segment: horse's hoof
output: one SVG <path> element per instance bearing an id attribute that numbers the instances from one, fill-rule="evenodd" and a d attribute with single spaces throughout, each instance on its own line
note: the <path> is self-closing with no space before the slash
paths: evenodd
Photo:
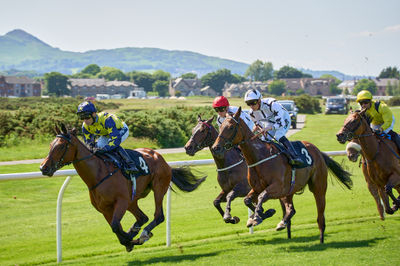
<path id="1" fill-rule="evenodd" d="M 253 226 L 253 219 L 251 218 L 249 218 L 246 225 L 248 228 L 252 226 Z"/>
<path id="2" fill-rule="evenodd" d="M 240 222 L 240 218 L 236 216 L 233 217 L 234 224 L 236 224 Z"/>
<path id="3" fill-rule="evenodd" d="M 231 218 L 232 219 L 231 215 L 224 215 L 223 219 L 226 223 L 230 223 Z"/>
<path id="4" fill-rule="evenodd" d="M 134 242 L 133 244 L 131 240 L 131 242 L 124 247 L 126 247 L 126 251 L 129 252 L 131 252 L 132 251 L 134 247 Z"/>
<path id="5" fill-rule="evenodd" d="M 394 211 L 390 208 L 391 209 L 386 209 L 385 212 L 390 215 L 394 214 Z"/>
<path id="6" fill-rule="evenodd" d="M 283 220 L 279 223 L 278 224 L 276 228 L 277 231 L 280 231 L 286 228 L 287 224 L 287 222 L 286 224 Z"/>
<path id="7" fill-rule="evenodd" d="M 262 223 L 263 219 L 257 215 L 254 216 L 256 217 L 254 217 L 252 225 L 255 226 L 256 226 Z"/>
<path id="8" fill-rule="evenodd" d="M 263 213 L 262 218 L 263 220 L 271 217 L 276 213 L 276 210 L 274 209 L 268 209 L 267 211 Z"/>

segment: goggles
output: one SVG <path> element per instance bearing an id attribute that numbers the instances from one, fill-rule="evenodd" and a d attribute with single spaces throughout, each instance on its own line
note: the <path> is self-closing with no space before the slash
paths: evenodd
<path id="1" fill-rule="evenodd" d="M 228 107 L 223 106 L 221 107 L 216 107 L 213 109 L 217 112 L 222 112 L 226 111 L 226 108 Z"/>
<path id="2" fill-rule="evenodd" d="M 359 101 L 359 104 L 361 105 L 370 103 L 370 100 L 363 100 Z"/>
<path id="3" fill-rule="evenodd" d="M 251 106 L 256 105 L 258 102 L 258 100 L 250 100 L 245 103 L 249 106 Z"/>
<path id="4" fill-rule="evenodd" d="M 91 118 L 91 114 L 85 113 L 79 113 L 78 116 L 81 120 L 86 120 Z"/>

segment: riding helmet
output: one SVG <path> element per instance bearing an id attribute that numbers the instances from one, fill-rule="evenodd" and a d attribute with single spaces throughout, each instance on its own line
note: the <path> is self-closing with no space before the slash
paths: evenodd
<path id="1" fill-rule="evenodd" d="M 254 89 L 251 89 L 247 91 L 244 98 L 245 102 L 256 100 L 260 99 L 262 96 L 260 92 L 258 90 Z"/>
<path id="2" fill-rule="evenodd" d="M 229 102 L 227 98 L 223 96 L 219 96 L 215 98 L 212 105 L 213 108 L 218 107 L 227 107 L 229 106 Z"/>
<path id="3" fill-rule="evenodd" d="M 76 113 L 78 114 L 83 113 L 92 114 L 93 112 L 97 112 L 97 110 L 93 103 L 89 101 L 85 101 L 80 104 L 79 105 Z"/>
<path id="4" fill-rule="evenodd" d="M 357 97 L 356 101 L 359 102 L 363 100 L 372 100 L 372 95 L 370 91 L 367 90 L 364 90 L 360 91 L 357 95 Z"/>

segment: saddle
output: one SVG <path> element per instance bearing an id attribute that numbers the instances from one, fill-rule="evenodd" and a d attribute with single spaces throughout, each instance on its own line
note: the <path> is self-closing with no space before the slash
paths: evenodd
<path id="1" fill-rule="evenodd" d="M 293 141 L 291 142 L 296 152 L 302 160 L 304 164 L 298 165 L 291 165 L 293 169 L 294 168 L 299 169 L 314 165 L 313 164 L 313 160 L 314 161 L 311 155 L 308 151 L 304 144 L 300 141 Z M 268 142 L 273 145 L 283 154 L 287 157 L 289 163 L 290 159 L 291 161 L 290 155 L 286 148 L 281 144 L 277 142 L 272 141 Z"/>

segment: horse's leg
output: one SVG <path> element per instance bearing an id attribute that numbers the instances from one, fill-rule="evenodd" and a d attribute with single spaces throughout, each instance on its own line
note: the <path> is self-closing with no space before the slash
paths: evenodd
<path id="1" fill-rule="evenodd" d="M 247 222 L 247 227 L 251 227 L 253 222 L 254 215 L 255 209 L 255 205 L 254 207 L 253 201 L 255 201 L 256 195 L 256 194 L 254 190 L 255 189 L 251 189 L 250 191 L 244 199 L 244 202 L 247 207 L 252 210 L 253 214 L 250 217 Z"/>
<path id="2" fill-rule="evenodd" d="M 326 205 L 326 186 L 323 188 L 314 186 L 312 190 L 311 190 L 314 195 L 314 196 L 316 203 L 318 216 L 317 217 L 317 221 L 320 233 L 320 244 L 324 243 L 324 233 L 326 225 L 325 222 L 325 218 L 324 213 Z"/>
<path id="3" fill-rule="evenodd" d="M 394 205 L 392 209 L 393 212 L 397 211 L 398 207 L 396 206 L 400 206 L 400 202 L 394 195 L 392 191 L 393 188 L 395 188 L 399 187 L 400 183 L 398 180 L 400 180 L 400 176 L 395 173 L 389 177 L 389 179 L 387 185 L 385 186 L 385 190 L 386 192 L 393 201 L 393 205 Z"/>
<path id="4" fill-rule="evenodd" d="M 128 232 L 129 235 L 131 240 L 138 234 L 141 228 L 144 224 L 148 222 L 149 218 L 144 214 L 138 206 L 138 201 L 136 198 L 130 206 L 129 206 L 128 210 L 135 216 L 136 220 L 136 221 L 133 225 Z"/>
<path id="5" fill-rule="evenodd" d="M 231 210 L 231 202 L 236 198 L 238 193 L 237 192 L 235 188 L 237 186 L 235 186 L 232 191 L 229 192 L 226 197 L 227 202 L 225 211 L 224 218 L 223 216 L 225 222 L 228 223 L 236 224 L 237 223 L 240 221 L 239 217 L 233 216 L 235 217 L 232 217 L 230 212 Z"/>
<path id="6" fill-rule="evenodd" d="M 377 186 L 369 180 L 370 179 L 365 178 L 367 183 L 367 186 L 376 203 L 377 209 L 381 220 L 384 220 L 384 208 L 381 203 L 381 201 L 379 195 Z"/>
<path id="7" fill-rule="evenodd" d="M 384 188 L 378 186 L 377 188 L 381 199 L 382 199 L 383 204 L 385 209 L 385 213 L 392 215 L 394 212 L 391 207 L 389 201 L 388 196 L 384 189 Z"/>
<path id="8" fill-rule="evenodd" d="M 280 198 L 282 208 L 285 208 L 285 210 L 283 218 L 280 223 L 279 222 L 276 228 L 277 231 L 283 230 L 285 227 L 289 231 L 291 230 L 291 219 L 294 215 L 296 212 L 294 208 L 293 201 L 293 194 L 281 199 Z M 289 232 L 288 233 L 288 237 L 290 240 L 291 236 L 291 233 Z M 282 205 L 283 203 L 283 207 Z"/>
<path id="9" fill-rule="evenodd" d="M 264 211 L 262 205 L 263 203 L 269 199 L 268 192 L 267 194 L 267 189 L 264 189 L 258 196 L 258 200 L 254 213 L 255 214 L 254 216 L 252 225 L 255 226 L 260 224 L 261 222 L 262 224 L 263 219 L 262 217 L 264 213 L 262 212 Z"/>
<path id="10" fill-rule="evenodd" d="M 133 248 L 133 244 L 129 242 L 131 241 L 130 237 L 128 233 L 124 232 L 120 222 L 126 211 L 128 207 L 128 202 L 125 200 L 121 199 L 117 199 L 117 200 L 114 206 L 113 212 L 104 212 L 103 214 L 106 219 L 110 225 L 112 230 L 117 236 L 119 240 L 120 243 L 125 246 L 127 251 L 130 252 Z"/>
<path id="11" fill-rule="evenodd" d="M 221 215 L 223 218 L 224 216 L 224 212 L 221 207 L 220 203 L 226 201 L 226 195 L 224 191 L 221 191 L 219 195 L 218 195 L 213 202 L 213 204 L 218 211 Z"/>

